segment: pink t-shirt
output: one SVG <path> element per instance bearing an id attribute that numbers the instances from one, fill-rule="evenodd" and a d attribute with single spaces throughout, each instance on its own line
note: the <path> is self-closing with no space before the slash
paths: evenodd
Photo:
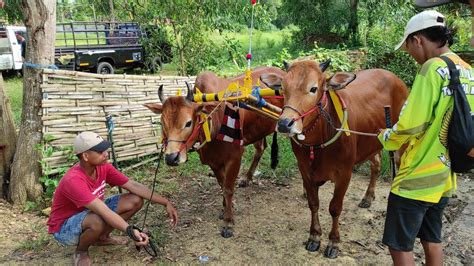
<path id="1" fill-rule="evenodd" d="M 85 208 L 84 206 L 90 203 L 97 198 L 103 201 L 104 197 L 106 184 L 112 186 L 121 186 L 127 182 L 128 178 L 116 169 L 109 163 L 96 166 L 96 181 L 88 176 L 78 163 L 68 170 L 61 180 L 54 194 L 52 207 L 50 216 L 47 223 L 49 233 L 54 233 L 59 231 L 65 220 L 74 215 L 83 211 Z"/>

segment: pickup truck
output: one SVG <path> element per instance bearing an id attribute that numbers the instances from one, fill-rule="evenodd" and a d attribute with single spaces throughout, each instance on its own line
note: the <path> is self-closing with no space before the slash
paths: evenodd
<path id="1" fill-rule="evenodd" d="M 57 23 L 56 28 L 55 55 L 55 64 L 58 68 L 63 69 L 79 71 L 86 71 L 107 74 L 113 74 L 117 68 L 141 68 L 145 67 L 145 54 L 142 42 L 147 36 L 138 23 L 130 22 L 69 22 L 67 23 Z M 27 39 L 25 26 L 4 26 L 0 28 L 0 71 L 18 71 L 22 69 L 23 59 L 21 55 L 21 45 L 15 36 L 19 34 Z M 153 62 L 155 60 L 147 60 Z M 151 67 L 155 67 L 152 63 Z"/>
<path id="2" fill-rule="evenodd" d="M 5 26 L 0 28 L 0 71 L 21 71 L 23 63 L 22 54 L 22 47 L 21 43 L 17 40 L 17 35 L 24 37 L 26 36 L 26 28 L 22 26 Z"/>
<path id="3" fill-rule="evenodd" d="M 80 71 L 89 71 L 104 74 L 113 74 L 116 68 L 129 68 L 144 67 L 144 49 L 141 43 L 142 38 L 146 38 L 145 32 L 141 30 L 139 24 L 131 22 L 70 22 L 68 23 L 57 23 L 56 30 L 55 63 L 59 68 Z"/>

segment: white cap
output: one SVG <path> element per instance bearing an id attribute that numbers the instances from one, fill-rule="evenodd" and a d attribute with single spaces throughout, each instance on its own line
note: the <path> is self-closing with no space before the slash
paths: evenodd
<path id="1" fill-rule="evenodd" d="M 106 140 L 105 140 L 99 135 L 93 132 L 87 131 L 86 131 L 77 135 L 74 141 L 74 152 L 75 154 L 79 154 L 84 152 L 90 150 L 98 152 L 102 152 L 106 150 L 110 147 L 110 142 Z"/>
<path id="2" fill-rule="evenodd" d="M 414 16 L 409 20 L 405 29 L 404 37 L 401 41 L 394 49 L 397 50 L 404 45 L 407 37 L 411 34 L 418 31 L 428 28 L 436 26 L 441 26 L 446 27 L 445 21 L 445 17 L 440 13 L 436 11 L 432 10 L 428 10 L 420 13 Z"/>

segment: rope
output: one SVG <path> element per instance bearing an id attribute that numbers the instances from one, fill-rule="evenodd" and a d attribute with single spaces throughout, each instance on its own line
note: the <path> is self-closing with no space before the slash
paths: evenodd
<path id="1" fill-rule="evenodd" d="M 146 207 L 145 206 L 144 220 L 143 218 L 142 230 L 138 228 L 134 228 L 134 229 L 138 229 L 140 232 L 145 228 L 147 215 L 148 211 L 154 192 L 155 189 L 157 176 L 160 165 L 160 163 L 162 159 L 164 151 L 164 145 L 162 145 L 158 157 L 157 164 L 154 177 L 152 184 L 151 194 Z M 147 246 L 144 246 L 145 251 L 150 255 L 154 257 L 158 257 L 158 251 L 156 245 L 154 241 L 151 237 L 151 235 L 149 235 L 149 242 Z M 139 248 L 137 245 L 137 250 L 139 250 Z M 130 235 L 128 231 L 126 232 Z"/>
<path id="2" fill-rule="evenodd" d="M 352 133 L 358 135 L 369 136 L 373 137 L 377 137 L 379 135 L 375 133 L 369 133 L 357 131 L 347 129 L 339 128 L 335 128 L 336 131 L 339 131 Z"/>
<path id="3" fill-rule="evenodd" d="M 26 67 L 36 69 L 60 69 L 55 65 L 48 65 L 36 64 L 29 62 L 23 62 L 23 65 Z"/>

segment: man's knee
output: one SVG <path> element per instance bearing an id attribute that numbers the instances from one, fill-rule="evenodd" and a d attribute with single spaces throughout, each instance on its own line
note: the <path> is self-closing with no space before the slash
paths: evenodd
<path id="1" fill-rule="evenodd" d="M 144 203 L 144 199 L 139 196 L 130 193 L 125 196 L 122 196 L 125 202 L 124 201 L 127 211 L 131 210 L 133 211 L 137 211 L 141 209 Z"/>
<path id="2" fill-rule="evenodd" d="M 94 232 L 99 234 L 105 230 L 106 226 L 106 222 L 98 215 L 94 213 L 90 212 L 83 221 L 82 226 L 83 231 L 88 230 L 90 230 Z"/>

